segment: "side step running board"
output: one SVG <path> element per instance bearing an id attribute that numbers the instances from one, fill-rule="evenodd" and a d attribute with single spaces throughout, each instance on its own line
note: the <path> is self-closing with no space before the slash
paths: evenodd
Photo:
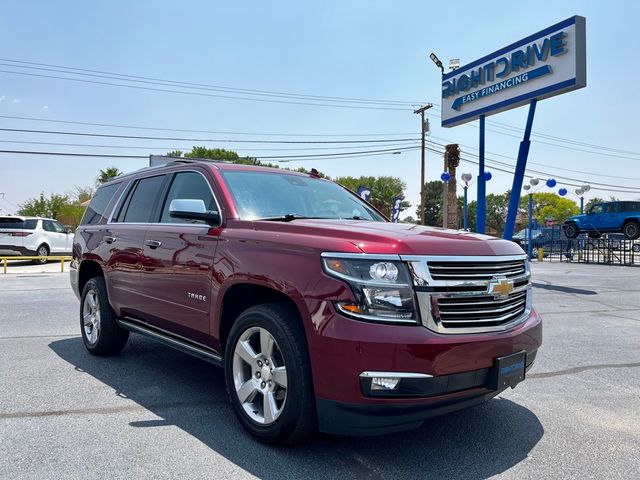
<path id="1" fill-rule="evenodd" d="M 222 357 L 217 354 L 202 347 L 191 343 L 185 340 L 128 319 L 118 319 L 118 323 L 121 327 L 136 333 L 142 334 L 173 348 L 219 366 L 222 366 Z"/>

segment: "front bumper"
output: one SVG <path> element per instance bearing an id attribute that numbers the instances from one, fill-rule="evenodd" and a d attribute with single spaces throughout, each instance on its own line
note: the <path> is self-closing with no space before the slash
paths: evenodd
<path id="1" fill-rule="evenodd" d="M 481 404 L 501 393 L 505 389 L 492 389 L 490 379 L 491 369 L 482 369 L 473 371 L 435 377 L 421 380 L 425 396 L 420 403 L 410 403 L 398 402 L 399 398 L 388 398 L 386 402 L 372 404 L 348 403 L 316 397 L 317 412 L 320 432 L 342 435 L 367 436 L 393 433 L 419 427 L 426 419 L 464 409 Z M 526 355 L 526 372 L 532 367 L 537 351 Z"/>
<path id="2" fill-rule="evenodd" d="M 403 430 L 417 426 L 427 418 L 481 403 L 500 393 L 488 387 L 487 372 L 494 366 L 496 358 L 523 351 L 527 354 L 527 369 L 531 367 L 536 353 L 542 342 L 542 321 L 535 309 L 531 309 L 526 320 L 507 330 L 481 333 L 449 334 L 435 332 L 421 325 L 412 326 L 369 323 L 344 317 L 336 312 L 331 301 L 318 299 L 309 303 L 308 341 L 320 431 L 343 434 L 369 435 Z M 371 395 L 361 385 L 360 374 L 367 372 L 413 372 L 433 377 L 423 384 L 423 390 L 413 395 Z"/>

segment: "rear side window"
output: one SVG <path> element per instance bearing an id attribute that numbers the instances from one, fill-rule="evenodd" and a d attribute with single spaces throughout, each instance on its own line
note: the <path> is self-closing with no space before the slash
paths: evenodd
<path id="1" fill-rule="evenodd" d="M 156 202 L 165 178 L 164 175 L 140 179 L 128 196 L 126 210 L 123 217 L 122 212 L 118 220 L 127 223 L 145 223 L 150 222 L 157 205 Z"/>
<path id="2" fill-rule="evenodd" d="M 113 184 L 102 187 L 97 190 L 85 212 L 80 225 L 92 225 L 102 223 L 106 216 L 106 209 L 113 196 L 118 189 L 119 183 L 117 184 Z"/>
<path id="3" fill-rule="evenodd" d="M 0 229 L 16 229 L 33 230 L 36 228 L 38 220 L 32 219 L 23 220 L 15 218 L 0 218 Z"/>
<path id="4" fill-rule="evenodd" d="M 622 208 L 622 211 L 627 212 L 636 212 L 640 211 L 640 202 L 626 202 L 621 204 Z"/>
<path id="5" fill-rule="evenodd" d="M 218 210 L 210 187 L 207 181 L 201 174 L 194 172 L 181 172 L 176 174 L 170 188 L 162 210 L 161 223 L 206 223 L 202 221 L 177 219 L 170 217 L 169 208 L 172 200 L 177 199 L 198 199 L 203 200 L 207 210 L 213 211 Z"/>

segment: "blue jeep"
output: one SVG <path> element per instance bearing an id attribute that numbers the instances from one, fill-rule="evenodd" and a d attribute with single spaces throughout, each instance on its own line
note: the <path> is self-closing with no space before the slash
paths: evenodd
<path id="1" fill-rule="evenodd" d="M 563 225 L 565 235 L 569 238 L 576 238 L 580 233 L 585 232 L 592 238 L 599 238 L 602 233 L 610 232 L 623 233 L 627 239 L 637 239 L 640 235 L 640 201 L 616 201 L 610 202 L 594 204 L 585 214 L 573 216 L 567 219 Z"/>

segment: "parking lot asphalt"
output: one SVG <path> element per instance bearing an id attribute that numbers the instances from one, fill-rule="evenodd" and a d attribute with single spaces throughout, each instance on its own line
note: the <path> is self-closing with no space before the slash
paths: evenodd
<path id="1" fill-rule="evenodd" d="M 544 318 L 544 344 L 526 381 L 484 405 L 427 421 L 419 430 L 379 437 L 353 438 L 320 435 L 293 447 L 268 447 L 253 440 L 239 426 L 227 401 L 222 370 L 134 334 L 120 356 L 97 358 L 86 353 L 79 335 L 78 302 L 69 287 L 68 274 L 38 273 L 0 275 L 0 479 L 263 478 L 268 479 L 387 478 L 508 478 L 640 478 L 640 268 L 543 263 L 534 265 L 534 304 Z"/>

